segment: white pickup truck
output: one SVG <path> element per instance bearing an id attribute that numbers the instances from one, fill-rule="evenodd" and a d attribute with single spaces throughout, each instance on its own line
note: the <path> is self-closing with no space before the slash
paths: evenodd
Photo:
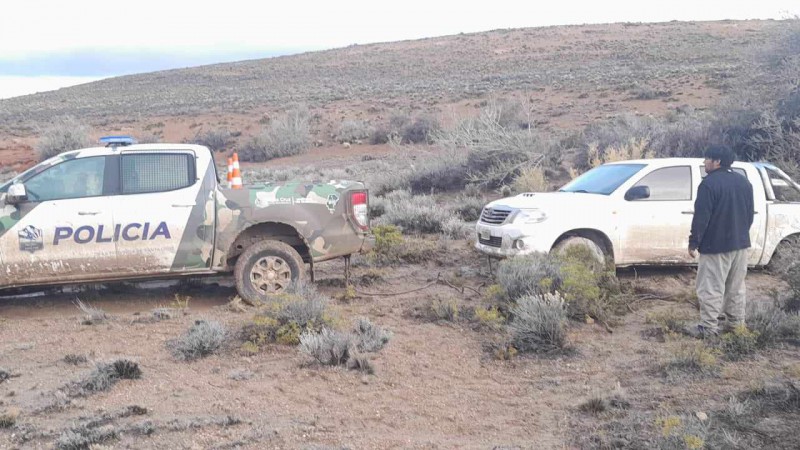
<path id="1" fill-rule="evenodd" d="M 696 192 L 705 172 L 702 158 L 667 158 L 624 161 L 605 164 L 585 173 L 556 192 L 546 193 L 525 193 L 491 202 L 484 209 L 476 228 L 477 236 L 476 249 L 488 255 L 503 257 L 539 252 L 561 251 L 566 247 L 577 245 L 588 247 L 597 258 L 613 261 L 617 267 L 636 265 L 690 265 L 697 262 L 688 255 L 687 249 Z M 735 162 L 732 169 L 749 180 L 754 189 L 755 211 L 754 222 L 750 230 L 752 245 L 748 262 L 751 267 L 767 265 L 783 242 L 786 246 L 800 235 L 800 186 L 773 164 Z"/>

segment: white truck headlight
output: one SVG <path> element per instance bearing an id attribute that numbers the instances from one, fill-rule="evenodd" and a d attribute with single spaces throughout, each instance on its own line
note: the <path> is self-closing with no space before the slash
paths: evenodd
<path id="1" fill-rule="evenodd" d="M 515 214 L 512 223 L 519 224 L 534 224 L 542 222 L 547 219 L 547 215 L 542 211 L 538 209 L 519 209 Z"/>

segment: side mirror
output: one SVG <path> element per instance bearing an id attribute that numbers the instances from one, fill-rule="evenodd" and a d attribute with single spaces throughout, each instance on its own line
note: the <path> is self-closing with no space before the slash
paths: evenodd
<path id="1" fill-rule="evenodd" d="M 14 183 L 9 186 L 8 191 L 6 197 L 6 203 L 13 205 L 23 202 L 27 200 L 27 193 L 24 184 L 20 183 Z"/>
<path id="2" fill-rule="evenodd" d="M 648 186 L 634 186 L 627 191 L 624 197 L 626 201 L 633 201 L 637 200 L 646 199 L 650 197 L 650 190 Z"/>

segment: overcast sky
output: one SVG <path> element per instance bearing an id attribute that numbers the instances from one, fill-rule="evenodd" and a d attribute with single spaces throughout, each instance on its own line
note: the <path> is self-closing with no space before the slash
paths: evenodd
<path id="1" fill-rule="evenodd" d="M 659 22 L 672 20 L 779 19 L 800 14 L 800 3 L 796 0 L 711 1 L 699 0 L 672 0 L 668 2 L 651 2 L 639 0 L 565 0 L 549 2 L 494 0 L 477 2 L 465 1 L 403 0 L 391 3 L 379 0 L 299 1 L 261 1 L 228 0 L 212 2 L 161 0 L 143 0 L 123 2 L 88 0 L 13 0 L 4 3 L 0 21 L 0 98 L 55 88 L 110 76 L 264 57 L 360 44 L 401 40 L 498 29 L 571 24 L 619 22 Z"/>

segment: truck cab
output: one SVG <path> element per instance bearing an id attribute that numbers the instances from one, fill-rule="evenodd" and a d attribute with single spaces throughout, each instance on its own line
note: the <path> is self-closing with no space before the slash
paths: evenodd
<path id="1" fill-rule="evenodd" d="M 605 164 L 589 171 L 553 193 L 526 193 L 498 200 L 487 205 L 476 227 L 477 237 L 476 249 L 491 256 L 504 257 L 535 252 L 560 251 L 571 245 L 585 245 L 600 259 L 610 260 L 617 266 L 646 265 L 691 265 L 697 262 L 688 255 L 687 247 L 697 189 L 705 174 L 702 158 L 666 158 L 624 161 Z M 800 233 L 800 186 L 777 167 L 768 163 L 752 163 L 736 162 L 731 169 L 747 178 L 754 190 L 755 217 L 750 231 L 752 245 L 749 255 L 749 266 L 762 266 L 769 263 L 779 244 Z"/>

